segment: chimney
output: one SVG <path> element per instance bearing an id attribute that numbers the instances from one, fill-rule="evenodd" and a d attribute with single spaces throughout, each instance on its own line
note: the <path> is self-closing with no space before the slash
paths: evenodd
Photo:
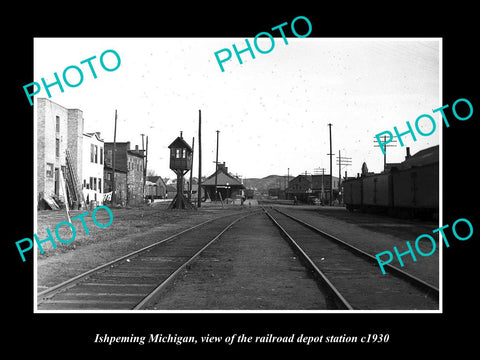
<path id="1" fill-rule="evenodd" d="M 137 145 L 135 145 L 135 151 L 138 152 L 139 148 L 139 146 Z"/>
<path id="2" fill-rule="evenodd" d="M 180 138 L 184 139 L 183 138 L 183 131 L 180 131 Z"/>
<path id="3" fill-rule="evenodd" d="M 405 160 L 406 160 L 411 157 L 410 152 L 410 147 L 406 147 L 406 153 Z"/>

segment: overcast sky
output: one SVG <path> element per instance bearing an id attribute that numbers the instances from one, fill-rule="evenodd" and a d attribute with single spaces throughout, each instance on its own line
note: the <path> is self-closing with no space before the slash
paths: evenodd
<path id="1" fill-rule="evenodd" d="M 48 84 L 54 81 L 53 73 L 57 72 L 60 78 L 68 65 L 78 65 L 84 72 L 83 84 L 75 88 L 64 86 L 64 94 L 56 86 L 51 88 L 51 100 L 67 108 L 83 109 L 86 132 L 99 131 L 105 141 L 113 141 L 115 108 L 118 112 L 117 141 L 141 145 L 141 132 L 149 136 L 148 168 L 165 177 L 175 176 L 169 168 L 168 145 L 183 131 L 184 139 L 190 143 L 195 136 L 195 153 L 198 145 L 198 110 L 202 109 L 202 174 L 209 175 L 215 170 L 216 130 L 220 130 L 219 162 L 225 161 L 230 171 L 244 177 L 262 177 L 273 174 L 286 176 L 288 167 L 292 176 L 322 167 L 329 173 L 329 142 L 328 123 L 332 123 L 333 153 L 352 158 L 352 165 L 341 170 L 353 175 L 361 171 L 362 162 L 366 162 L 370 171 L 380 172 L 383 168 L 383 154 L 374 144 L 374 135 L 397 126 L 401 132 L 407 130 L 406 121 L 413 123 L 420 114 L 431 114 L 437 121 L 437 131 L 429 137 L 418 136 L 415 143 L 409 135 L 404 138 L 412 153 L 439 143 L 442 125 L 439 113 L 432 115 L 432 110 L 442 106 L 441 91 L 440 39 L 392 39 L 288 38 L 288 46 L 279 38 L 275 38 L 275 47 L 268 55 L 256 52 L 253 60 L 248 52 L 242 54 L 243 64 L 239 64 L 234 55 L 230 61 L 224 63 L 225 72 L 221 72 L 214 55 L 214 51 L 231 47 L 234 42 L 240 50 L 245 47 L 245 38 L 36 38 L 34 42 L 34 80 L 40 83 L 43 76 Z M 121 65 L 116 71 L 106 72 L 100 67 L 99 56 L 107 49 L 114 49 L 121 56 Z M 387 150 L 387 162 L 401 162 L 404 158 L 406 148 L 398 146 Z M 98 78 L 94 80 L 87 65 L 79 62 L 96 55 L 97 59 L 92 61 Z M 267 38 L 265 43 L 259 42 L 261 48 L 268 49 L 270 43 Z M 194 177 L 198 172 L 198 158 L 194 159 Z M 338 176 L 335 157 L 333 175 Z M 48 97 L 43 88 L 38 97 Z M 74 70 L 68 76 L 74 82 Z"/>

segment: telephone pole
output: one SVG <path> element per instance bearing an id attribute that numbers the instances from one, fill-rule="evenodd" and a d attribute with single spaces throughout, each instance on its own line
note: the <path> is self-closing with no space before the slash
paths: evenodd
<path id="1" fill-rule="evenodd" d="M 117 118 L 117 110 L 115 110 L 115 115 L 114 136 L 113 146 L 112 159 L 112 199 L 112 205 L 116 206 L 116 194 L 115 173 L 115 165 L 116 145 L 116 138 Z"/>
<path id="2" fill-rule="evenodd" d="M 142 138 L 142 143 L 143 159 L 143 184 L 142 189 L 144 200 L 146 199 L 145 196 L 145 192 L 146 176 L 146 172 L 145 153 L 145 149 L 144 138 L 145 134 L 141 133 L 143 134 L 140 134 Z"/>
<path id="3" fill-rule="evenodd" d="M 216 154 L 216 158 L 215 165 L 216 163 L 215 172 L 215 200 L 216 202 L 218 197 L 217 184 L 217 180 L 218 162 L 218 156 L 219 138 L 219 130 L 216 130 L 217 136 L 217 141 Z"/>
<path id="4" fill-rule="evenodd" d="M 146 182 L 147 171 L 148 157 L 148 136 L 147 134 L 146 139 L 145 157 L 144 175 L 144 185 Z"/>
<path id="5" fill-rule="evenodd" d="M 339 195 L 343 195 L 343 193 L 341 194 L 340 190 L 341 188 L 341 167 L 344 166 L 350 166 L 351 164 L 351 158 L 349 157 L 343 157 L 342 158 L 341 153 L 339 149 L 339 155 L 337 159 L 337 164 L 339 167 L 339 180 L 338 184 L 339 190 Z M 341 196 L 340 199 L 342 198 Z"/>
<path id="6" fill-rule="evenodd" d="M 383 146 L 384 160 L 384 170 L 386 170 L 386 155 L 387 147 L 396 147 L 396 142 L 397 144 L 396 137 L 397 136 L 393 136 L 392 141 L 387 144 L 389 145 L 385 144 L 386 140 L 386 136 L 383 136 L 382 140 L 384 144 Z M 376 143 L 378 144 L 373 146 L 375 147 L 380 147 L 375 137 L 374 143 Z M 390 145 L 391 144 L 393 145 Z"/>
<path id="7" fill-rule="evenodd" d="M 324 197 L 325 199 L 324 192 L 324 182 L 325 168 L 320 167 L 318 168 L 314 168 L 314 174 L 316 175 L 320 175 L 320 171 L 321 171 L 322 179 L 321 190 L 320 199 L 323 206 Z"/>
<path id="8" fill-rule="evenodd" d="M 192 168 L 190 171 L 189 188 L 189 193 L 188 198 L 191 203 L 191 198 L 193 186 L 192 184 L 193 178 L 193 167 L 194 149 L 194 140 L 195 138 L 193 136 L 192 141 Z"/>
<path id="9" fill-rule="evenodd" d="M 330 146 L 330 151 L 328 155 L 330 156 L 330 176 L 329 174 L 330 180 L 330 197 L 329 202 L 330 206 L 332 205 L 333 193 L 333 186 L 332 167 L 332 156 L 334 155 L 332 152 L 332 139 L 331 130 L 332 124 L 330 123 L 328 124 L 329 128 Z"/>
<path id="10" fill-rule="evenodd" d="M 198 190 L 197 192 L 198 194 L 197 203 L 199 209 L 201 206 L 201 180 L 202 182 L 201 175 L 202 177 L 201 158 L 201 111 L 199 108 L 199 117 L 198 138 L 198 152 L 199 159 L 198 180 Z"/>

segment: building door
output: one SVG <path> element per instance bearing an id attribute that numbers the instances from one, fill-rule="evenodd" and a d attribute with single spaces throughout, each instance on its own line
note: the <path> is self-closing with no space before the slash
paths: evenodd
<path id="1" fill-rule="evenodd" d="M 59 195 L 59 185 L 60 187 L 59 180 L 59 168 L 55 168 L 54 181 L 54 191 L 55 195 Z"/>

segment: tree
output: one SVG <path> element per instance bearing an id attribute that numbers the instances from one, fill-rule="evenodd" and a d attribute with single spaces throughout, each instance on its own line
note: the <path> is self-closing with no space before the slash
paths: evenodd
<path id="1" fill-rule="evenodd" d="M 147 176 L 157 176 L 156 173 L 157 172 L 153 169 L 147 169 Z"/>
<path id="2" fill-rule="evenodd" d="M 362 175 L 364 176 L 368 174 L 368 168 L 365 162 L 362 165 Z"/>

